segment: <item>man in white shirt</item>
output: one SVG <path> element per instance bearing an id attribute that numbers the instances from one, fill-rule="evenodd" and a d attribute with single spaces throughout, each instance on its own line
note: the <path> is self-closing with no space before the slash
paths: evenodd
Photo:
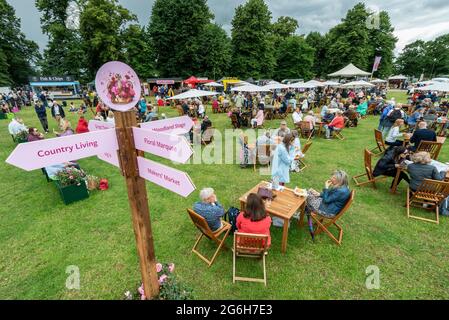
<path id="1" fill-rule="evenodd" d="M 8 129 L 10 134 L 15 136 L 16 135 L 20 132 L 23 131 L 28 131 L 27 127 L 23 124 L 23 120 L 20 118 L 13 118 L 10 123 L 9 122 Z"/>
<path id="2" fill-rule="evenodd" d="M 287 134 L 290 133 L 290 129 L 287 126 L 287 122 L 284 120 L 282 120 L 280 126 L 280 128 L 276 129 L 275 133 L 274 131 L 274 136 L 277 137 L 283 137 Z"/>
<path id="3" fill-rule="evenodd" d="M 299 107 L 297 107 L 293 113 L 292 115 L 293 121 L 293 123 L 296 125 L 294 126 L 299 126 L 299 124 L 302 120 L 302 115 L 301 111 Z"/>

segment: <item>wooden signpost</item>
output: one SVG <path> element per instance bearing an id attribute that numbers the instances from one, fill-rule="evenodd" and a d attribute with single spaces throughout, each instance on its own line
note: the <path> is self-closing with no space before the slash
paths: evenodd
<path id="1" fill-rule="evenodd" d="M 130 67 L 123 63 L 115 61 L 104 64 L 97 73 L 96 86 L 99 96 L 105 104 L 115 111 L 116 126 L 91 119 L 89 127 L 92 132 L 22 144 L 18 145 L 5 162 L 26 170 L 32 170 L 69 161 L 96 155 L 101 159 L 120 168 L 121 172 L 125 179 L 139 260 L 144 291 L 147 298 L 155 298 L 159 293 L 159 286 L 147 194 L 145 179 L 171 191 L 186 197 L 196 189 L 186 173 L 157 163 L 144 158 L 144 151 L 178 162 L 185 163 L 193 152 L 184 137 L 176 135 L 188 132 L 193 124 L 189 119 L 182 117 L 157 121 L 151 124 L 147 124 L 145 129 L 138 128 L 135 111 L 131 110 L 140 99 L 141 89 L 138 77 Z"/>

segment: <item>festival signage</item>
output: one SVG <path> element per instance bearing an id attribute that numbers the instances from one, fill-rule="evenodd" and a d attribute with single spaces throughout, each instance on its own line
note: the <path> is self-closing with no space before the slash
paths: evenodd
<path id="1" fill-rule="evenodd" d="M 104 152 L 115 153 L 118 147 L 115 129 L 104 130 L 80 134 L 19 144 L 10 155 L 7 159 L 6 162 L 22 169 L 29 171 L 53 165 L 84 158 L 104 153 Z"/>
<path id="2" fill-rule="evenodd" d="M 90 120 L 88 126 L 89 131 L 95 131 L 109 129 L 114 128 L 115 126 L 113 123 L 96 120 Z"/>
<path id="3" fill-rule="evenodd" d="M 139 156 L 137 158 L 139 170 L 139 175 L 143 178 L 160 186 L 184 197 L 186 197 L 192 193 L 196 189 L 190 178 L 186 173 L 157 163 Z"/>
<path id="4" fill-rule="evenodd" d="M 161 133 L 180 135 L 183 134 L 188 133 L 193 126 L 193 122 L 189 116 L 183 116 L 179 117 L 161 120 L 146 122 L 141 124 L 140 127 L 146 129 L 152 130 Z"/>
<path id="5" fill-rule="evenodd" d="M 141 96 L 141 88 L 139 79 L 136 73 L 130 66 L 118 61 L 114 61 L 104 64 L 97 73 L 95 81 L 97 92 L 102 101 L 109 107 L 115 110 L 122 111 L 126 111 L 133 108 L 138 102 Z"/>
<path id="6" fill-rule="evenodd" d="M 134 140 L 136 149 L 144 151 L 173 161 L 183 163 L 187 162 L 193 153 L 193 151 L 190 145 L 187 141 L 185 137 L 160 133 L 150 130 L 133 127 Z"/>

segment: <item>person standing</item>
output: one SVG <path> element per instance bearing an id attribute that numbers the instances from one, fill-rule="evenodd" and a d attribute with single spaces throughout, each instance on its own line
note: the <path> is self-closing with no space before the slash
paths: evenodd
<path id="1" fill-rule="evenodd" d="M 292 162 L 295 160 L 293 143 L 294 139 L 291 133 L 287 133 L 283 139 L 283 143 L 277 146 L 274 155 L 272 163 L 272 178 L 274 182 L 275 178 L 282 186 L 290 182 L 290 178 L 289 174 Z"/>
<path id="2" fill-rule="evenodd" d="M 47 133 L 49 132 L 47 115 L 47 111 L 45 105 L 44 105 L 39 102 L 38 101 L 35 105 L 35 111 L 40 122 L 46 134 Z"/>
<path id="3" fill-rule="evenodd" d="M 51 107 L 51 112 L 52 116 L 58 123 L 59 126 L 59 120 L 57 119 L 61 118 L 64 119 L 65 117 L 65 113 L 63 108 L 56 102 L 55 101 Z"/>

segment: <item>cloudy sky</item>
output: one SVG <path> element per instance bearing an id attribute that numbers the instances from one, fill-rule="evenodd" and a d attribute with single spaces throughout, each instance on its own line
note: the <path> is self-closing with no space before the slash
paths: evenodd
<path id="1" fill-rule="evenodd" d="M 438 36 L 449 32 L 449 0 L 370 0 L 364 1 L 366 5 L 374 9 L 388 11 L 395 29 L 395 34 L 399 39 L 396 50 L 397 54 L 407 44 L 417 39 L 430 40 Z M 299 21 L 300 27 L 297 32 L 302 34 L 312 31 L 326 32 L 344 17 L 348 9 L 352 8 L 359 0 L 266 0 L 274 20 L 278 17 L 284 15 L 292 16 Z M 34 5 L 35 0 L 6 0 L 16 9 L 16 13 L 22 22 L 22 28 L 27 37 L 37 42 L 42 50 L 47 42 L 47 37 L 41 33 L 40 22 L 40 15 Z M 230 32 L 232 19 L 235 8 L 247 0 L 208 0 L 209 6 L 215 16 L 215 21 L 223 26 L 226 31 Z M 119 0 L 120 3 L 138 16 L 139 22 L 147 26 L 154 0 Z"/>

